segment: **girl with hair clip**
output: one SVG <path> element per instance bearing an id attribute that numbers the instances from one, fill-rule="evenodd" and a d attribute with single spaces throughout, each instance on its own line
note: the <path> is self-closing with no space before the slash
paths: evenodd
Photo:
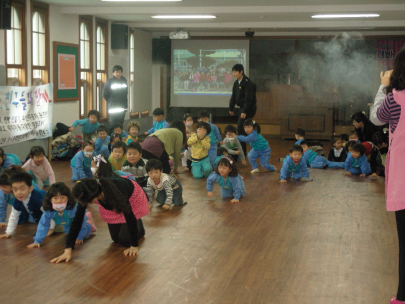
<path id="1" fill-rule="evenodd" d="M 71 225 L 77 209 L 77 203 L 69 187 L 65 183 L 59 182 L 52 185 L 45 196 L 42 206 L 44 211 L 38 224 L 36 235 L 34 238 L 34 242 L 26 247 L 31 248 L 40 247 L 40 244 L 44 241 L 45 237 L 53 233 L 53 229 L 50 228 L 52 219 L 58 225 L 62 225 L 66 234 L 68 234 Z M 84 217 L 79 234 L 75 242 L 76 245 L 83 243 L 83 239 L 89 236 L 93 232 L 97 231 L 97 230 L 92 220 L 92 216 L 89 210 Z M 48 232 L 52 229 L 51 233 Z"/>
<path id="2" fill-rule="evenodd" d="M 208 177 L 207 182 L 206 188 L 208 191 L 208 198 L 214 198 L 213 188 L 216 181 L 221 188 L 221 194 L 222 198 L 226 198 L 233 197 L 230 202 L 233 203 L 239 203 L 240 198 L 245 195 L 245 186 L 242 177 L 238 173 L 237 169 L 234 162 L 231 158 L 224 156 L 219 160 L 214 172 Z"/>
<path id="3" fill-rule="evenodd" d="M 81 225 L 83 221 L 87 206 L 92 203 L 97 203 L 102 220 L 107 223 L 110 234 L 113 241 L 129 248 L 123 251 L 125 256 L 136 256 L 138 253 L 138 239 L 144 236 L 145 232 L 141 218 L 149 213 L 148 201 L 144 192 L 140 186 L 134 181 L 118 177 L 110 177 L 97 180 L 85 178 L 77 182 L 71 191 L 78 202 L 77 210 L 69 231 L 66 241 L 66 247 L 64 253 L 58 257 L 51 260 L 52 263 L 58 263 L 64 261 L 69 262 L 71 259 L 72 249 L 74 249 L 75 241 L 80 233 Z"/>
<path id="4" fill-rule="evenodd" d="M 89 141 L 85 141 L 82 148 L 72 159 L 70 165 L 73 174 L 71 180 L 76 181 L 83 178 L 94 178 L 91 170 L 91 161 L 93 156 L 96 156 L 94 151 L 94 147 L 93 142 Z"/>
<path id="5" fill-rule="evenodd" d="M 52 168 L 50 164 L 45 155 L 45 151 L 40 145 L 32 147 L 28 156 L 29 158 L 22 167 L 26 171 L 31 174 L 35 183 L 39 184 L 40 187 L 43 188 L 43 186 L 50 186 L 56 182 L 54 173 Z"/>
<path id="6" fill-rule="evenodd" d="M 130 179 L 135 181 L 135 177 L 132 174 L 118 170 L 114 171 L 111 165 L 104 157 L 103 155 L 98 155 L 93 157 L 92 166 L 91 170 L 95 178 L 119 177 L 122 177 Z"/>
<path id="7" fill-rule="evenodd" d="M 276 167 L 270 164 L 269 163 L 271 152 L 268 142 L 263 137 L 260 133 L 261 129 L 259 125 L 254 120 L 248 119 L 244 123 L 244 129 L 247 136 L 239 135 L 238 134 L 237 139 L 241 142 L 249 143 L 252 148 L 248 154 L 248 158 L 253 170 L 252 169 L 251 173 L 258 173 L 259 171 L 258 166 L 256 161 L 258 158 L 262 167 L 269 171 L 275 171 Z"/>

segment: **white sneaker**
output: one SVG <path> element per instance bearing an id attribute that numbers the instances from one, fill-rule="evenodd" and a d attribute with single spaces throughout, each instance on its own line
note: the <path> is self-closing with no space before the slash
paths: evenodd
<path id="1" fill-rule="evenodd" d="M 259 169 L 258 168 L 251 171 L 252 175 L 254 173 L 259 173 Z"/>

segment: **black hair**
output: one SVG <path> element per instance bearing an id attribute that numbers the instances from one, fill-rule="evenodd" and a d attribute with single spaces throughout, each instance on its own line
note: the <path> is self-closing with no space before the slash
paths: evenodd
<path id="1" fill-rule="evenodd" d="M 227 125 L 224 130 L 225 136 L 228 132 L 232 133 L 237 134 L 237 130 L 235 126 L 231 125 Z"/>
<path id="2" fill-rule="evenodd" d="M 245 119 L 244 126 L 253 126 L 253 129 L 257 131 L 258 134 L 260 134 L 261 130 L 260 125 L 253 120 L 251 119 L 247 119 L 246 121 Z"/>
<path id="3" fill-rule="evenodd" d="M 42 206 L 45 211 L 54 211 L 51 201 L 53 197 L 57 196 L 59 194 L 62 196 L 67 196 L 68 200 L 66 209 L 70 210 L 74 209 L 75 206 L 77 202 L 70 189 L 65 183 L 61 182 L 57 182 L 57 183 L 52 184 L 45 196 L 43 201 Z"/>
<path id="4" fill-rule="evenodd" d="M 331 141 L 332 145 L 336 143 L 337 140 L 342 140 L 341 136 L 337 135 L 333 135 L 331 139 Z"/>
<path id="5" fill-rule="evenodd" d="M 94 145 L 92 141 L 84 141 L 82 147 L 83 150 L 86 146 L 92 146 L 94 150 Z"/>
<path id="6" fill-rule="evenodd" d="M 151 159 L 146 163 L 145 168 L 146 172 L 150 172 L 152 170 L 157 170 L 162 171 L 163 169 L 163 167 L 161 161 L 157 159 Z"/>
<path id="7" fill-rule="evenodd" d="M 127 148 L 126 144 L 122 141 L 119 141 L 115 142 L 112 146 L 112 151 L 115 148 L 122 148 L 124 153 L 125 154 L 127 150 Z"/>
<path id="8" fill-rule="evenodd" d="M 236 64 L 232 67 L 232 71 L 242 72 L 244 75 L 244 68 L 242 64 Z"/>
<path id="9" fill-rule="evenodd" d="M 294 153 L 292 152 L 297 151 L 303 153 L 303 149 L 301 145 L 292 145 L 290 148 L 290 153 Z"/>
<path id="10" fill-rule="evenodd" d="M 119 71 L 123 72 L 123 70 L 122 66 L 118 65 L 114 65 L 116 66 L 113 66 L 112 70 L 112 74 L 113 73 L 117 71 Z"/>
<path id="11" fill-rule="evenodd" d="M 192 115 L 189 113 L 187 113 L 183 115 L 183 121 L 186 121 L 188 117 L 191 117 L 192 119 Z"/>
<path id="12" fill-rule="evenodd" d="M 345 146 L 347 152 L 349 152 L 349 148 L 351 148 L 357 143 L 353 141 L 348 141 Z"/>
<path id="13" fill-rule="evenodd" d="M 352 130 L 352 132 L 351 130 L 348 137 L 350 137 L 352 135 L 356 135 L 359 140 L 359 135 L 357 131 L 356 130 Z"/>
<path id="14" fill-rule="evenodd" d="M 164 110 L 160 108 L 156 108 L 156 110 L 155 108 L 152 114 L 155 116 L 165 115 L 164 114 Z"/>
<path id="15" fill-rule="evenodd" d="M 229 172 L 228 176 L 230 177 L 234 177 L 238 176 L 238 172 L 234 161 L 231 159 L 231 162 L 229 159 L 231 158 L 225 157 L 221 157 L 217 164 L 217 165 L 214 170 L 216 174 L 219 174 L 218 168 L 220 165 L 224 166 L 229 167 L 232 169 L 231 172 Z"/>
<path id="16" fill-rule="evenodd" d="M 22 182 L 24 182 L 28 187 L 32 186 L 32 182 L 33 178 L 32 178 L 31 174 L 28 173 L 24 171 L 20 171 L 15 173 L 10 176 L 10 182 L 11 186 L 13 183 Z"/>
<path id="17" fill-rule="evenodd" d="M 89 178 L 84 178 L 75 184 L 72 190 L 74 196 L 82 205 L 86 205 L 90 203 L 102 193 L 103 193 L 104 198 L 99 200 L 100 204 L 106 206 L 108 210 L 112 210 L 117 213 L 128 213 L 132 211 L 128 203 L 128 199 L 122 194 L 115 184 L 106 178 L 102 178 L 98 180 Z"/>
<path id="18" fill-rule="evenodd" d="M 142 153 L 142 146 L 137 142 L 132 142 L 130 143 L 129 143 L 127 147 L 127 151 L 129 151 L 131 149 L 137 150 L 141 155 Z"/>
<path id="19" fill-rule="evenodd" d="M 315 146 L 319 146 L 323 147 L 323 145 L 320 141 L 316 140 L 312 140 L 311 142 L 310 140 L 310 147 Z"/>
<path id="20" fill-rule="evenodd" d="M 39 146 L 33 146 L 30 151 L 28 157 L 33 158 L 35 156 L 40 156 L 41 154 L 45 156 L 45 151 L 43 147 Z"/>
<path id="21" fill-rule="evenodd" d="M 308 145 L 306 146 L 310 147 L 312 143 L 308 140 L 304 140 L 300 142 L 300 146 L 304 145 Z"/>
<path id="22" fill-rule="evenodd" d="M 114 123 L 111 127 L 112 131 L 113 130 L 117 128 L 121 128 L 119 129 L 123 130 L 123 124 L 119 123 Z"/>
<path id="23" fill-rule="evenodd" d="M 6 154 L 2 148 L 0 148 L 0 157 L 4 159 L 6 156 Z"/>
<path id="24" fill-rule="evenodd" d="M 390 83 L 385 89 L 385 93 L 387 94 L 392 93 L 394 89 L 398 91 L 401 91 L 405 89 L 405 47 L 404 47 L 395 55 L 393 67 L 393 71 L 390 77 Z"/>
<path id="25" fill-rule="evenodd" d="M 206 133 L 207 137 L 211 132 L 211 128 L 210 126 L 207 122 L 201 121 L 197 123 L 196 128 L 197 129 L 202 128 L 206 130 L 207 131 L 207 135 Z"/>
<path id="26" fill-rule="evenodd" d="M 99 132 L 103 132 L 103 131 L 107 132 L 107 136 L 108 134 L 108 129 L 105 125 L 101 125 L 97 127 L 96 133 L 98 134 Z"/>
<path id="27" fill-rule="evenodd" d="M 228 154 L 228 150 L 224 147 L 222 146 L 218 148 L 217 151 L 217 156 L 221 156 L 224 155 L 224 152 L 227 152 Z"/>
<path id="28" fill-rule="evenodd" d="M 94 176 L 96 178 L 118 177 L 119 177 L 119 175 L 115 173 L 110 163 L 107 160 L 107 164 L 102 161 L 100 161 L 98 167 Z"/>
<path id="29" fill-rule="evenodd" d="M 365 146 L 360 143 L 355 143 L 352 147 L 352 151 L 357 152 L 359 152 L 362 157 L 366 151 L 366 150 Z"/>
<path id="30" fill-rule="evenodd" d="M 184 124 L 181 120 L 176 120 L 171 123 L 170 128 L 175 128 L 182 132 L 183 136 L 183 143 L 184 145 L 187 141 L 187 137 Z"/>
<path id="31" fill-rule="evenodd" d="M 305 130 L 301 129 L 302 128 L 297 128 L 297 130 L 295 130 L 295 134 L 297 134 L 299 136 L 305 136 Z"/>
<path id="32" fill-rule="evenodd" d="M 132 121 L 128 123 L 127 128 L 128 132 L 130 132 L 130 129 L 134 127 L 138 129 L 138 133 L 140 131 L 141 127 L 139 123 L 135 121 Z"/>
<path id="33" fill-rule="evenodd" d="M 101 116 L 100 112 L 96 110 L 90 110 L 88 113 L 88 119 L 91 115 L 95 115 L 97 118 L 97 120 L 100 120 Z"/>
<path id="34" fill-rule="evenodd" d="M 16 165 L 12 165 L 9 169 L 6 169 L 1 172 L 0 177 L 0 186 L 11 186 L 10 177 L 17 172 L 27 172 L 20 166 Z"/>
<path id="35" fill-rule="evenodd" d="M 361 122 L 365 123 L 369 120 L 368 119 L 364 113 L 362 112 L 358 112 L 354 114 L 353 114 L 351 118 L 352 122 L 353 120 L 359 123 Z"/>
<path id="36" fill-rule="evenodd" d="M 372 136 L 372 141 L 375 146 L 379 147 L 384 143 L 389 144 L 389 136 L 388 131 L 376 131 Z"/>
<path id="37" fill-rule="evenodd" d="M 347 142 L 348 140 L 349 142 L 348 134 L 341 134 L 340 137 L 342 140 L 343 141 Z"/>
<path id="38" fill-rule="evenodd" d="M 198 119 L 204 118 L 208 118 L 210 117 L 210 113 L 206 110 L 200 110 L 198 113 Z"/>

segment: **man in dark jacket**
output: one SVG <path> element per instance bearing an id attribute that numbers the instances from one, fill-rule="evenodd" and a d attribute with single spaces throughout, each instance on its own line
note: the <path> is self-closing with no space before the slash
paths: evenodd
<path id="1" fill-rule="evenodd" d="M 252 119 L 256 113 L 256 86 L 244 73 L 244 68 L 242 64 L 235 64 L 232 69 L 232 73 L 236 80 L 233 85 L 232 94 L 229 105 L 229 111 L 230 115 L 234 115 L 235 105 L 240 107 L 239 114 L 237 127 L 238 135 L 246 135 L 244 128 L 244 123 L 246 119 Z M 246 156 L 246 143 L 241 142 L 242 148 Z"/>
<path id="2" fill-rule="evenodd" d="M 126 111 L 128 106 L 128 101 L 127 97 L 128 93 L 127 81 L 122 75 L 123 70 L 121 66 L 115 65 L 113 68 L 113 77 L 106 81 L 103 92 L 103 96 L 107 101 L 109 117 L 110 125 L 111 126 L 116 123 L 119 123 L 123 124 L 125 116 Z"/>

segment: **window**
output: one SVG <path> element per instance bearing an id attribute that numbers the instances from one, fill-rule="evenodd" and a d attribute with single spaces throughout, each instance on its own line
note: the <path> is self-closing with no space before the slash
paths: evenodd
<path id="1" fill-rule="evenodd" d="M 132 101 L 132 95 L 134 79 L 134 69 L 135 71 L 134 62 L 135 57 L 134 44 L 134 34 L 133 29 L 131 29 L 130 34 L 130 63 L 129 70 L 130 74 L 129 87 L 129 101 L 130 99 L 129 106 L 129 110 L 131 114 L 135 110 L 133 109 L 132 108 L 132 104 L 131 99 Z"/>
<path id="2" fill-rule="evenodd" d="M 18 86 L 23 86 L 27 85 L 27 81 L 26 72 L 27 68 L 26 63 L 26 53 L 25 16 L 25 6 L 24 2 L 12 1 L 11 14 L 11 29 L 6 31 L 6 59 L 7 81 L 7 85 Z"/>
<path id="3" fill-rule="evenodd" d="M 96 89 L 96 108 L 101 114 L 102 119 L 107 119 L 107 102 L 102 96 L 104 85 L 107 79 L 107 55 L 106 53 L 108 49 L 107 44 L 107 30 L 108 22 L 100 19 L 96 19 L 96 75 L 97 73 L 96 82 L 97 86 Z"/>
<path id="4" fill-rule="evenodd" d="M 45 84 L 49 83 L 49 68 L 50 64 L 49 59 L 49 30 L 48 22 L 49 6 L 45 4 L 34 2 L 32 2 L 32 17 L 31 21 L 32 27 L 31 26 L 32 34 L 32 85 L 38 85 Z"/>
<path id="5" fill-rule="evenodd" d="M 92 45 L 93 41 L 92 30 L 92 16 L 80 16 L 79 21 L 80 59 L 81 90 L 80 111 L 80 118 L 86 118 L 88 113 L 93 107 L 93 101 L 92 97 L 93 93 L 93 81 L 92 62 L 93 58 L 92 53 Z"/>

